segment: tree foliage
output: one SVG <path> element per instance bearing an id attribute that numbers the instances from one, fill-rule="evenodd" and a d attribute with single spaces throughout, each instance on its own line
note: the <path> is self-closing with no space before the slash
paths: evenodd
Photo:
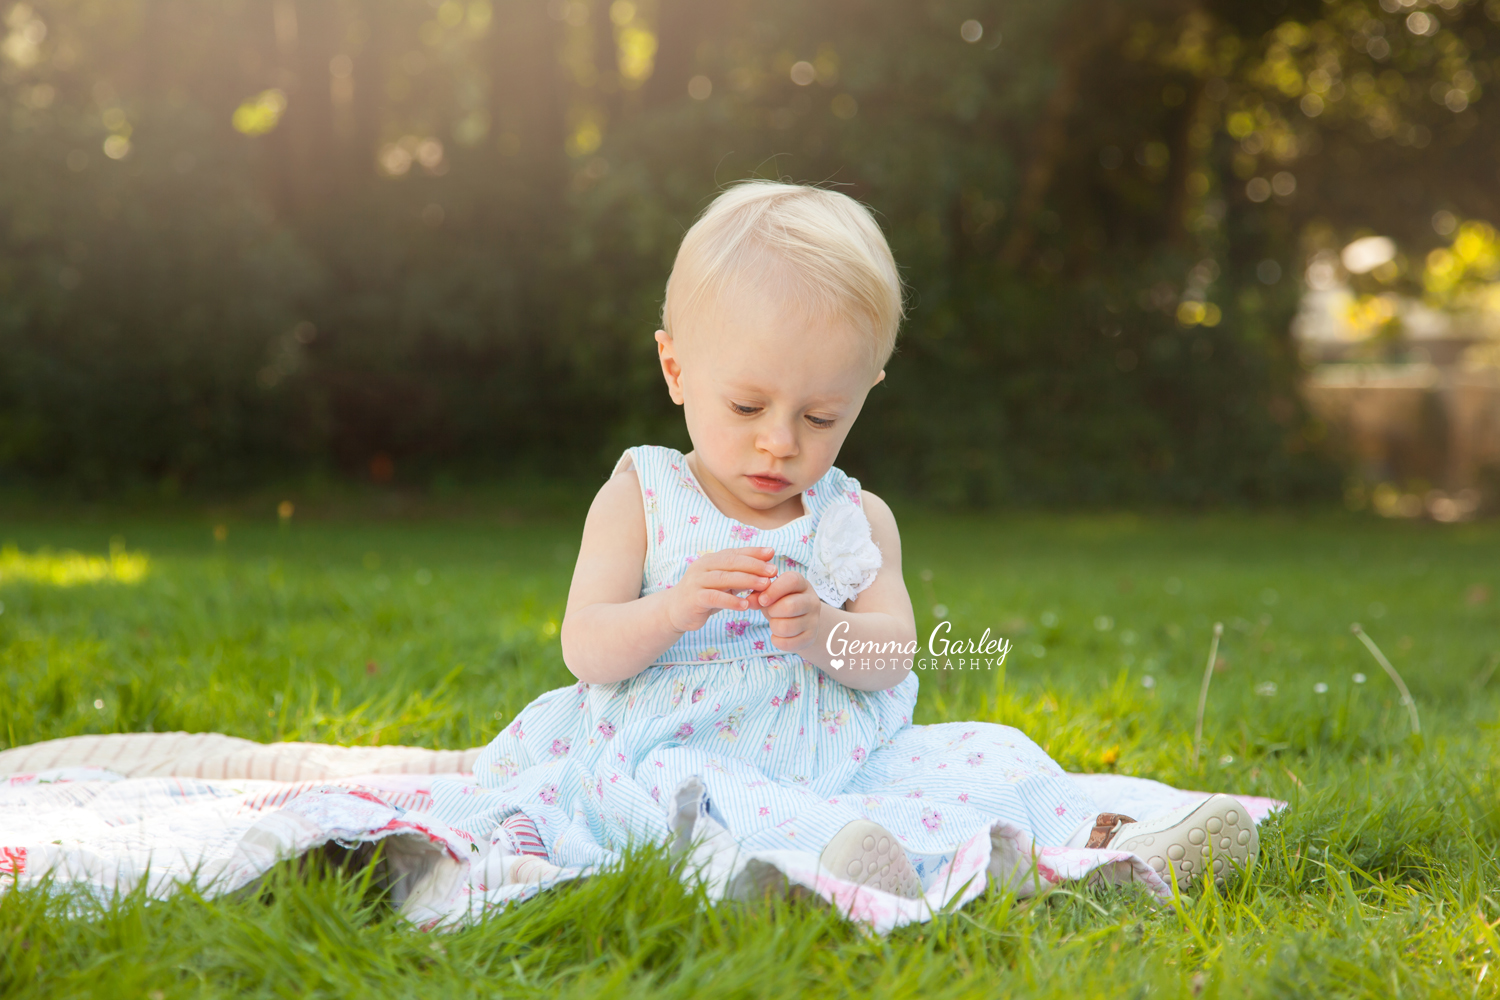
<path id="1" fill-rule="evenodd" d="M 1491 150 L 1500 132 L 1485 96 L 1500 36 L 1498 0 L 1225 3 L 1183 0 L 818 0 L 471 0 L 29 0 L 0 13 L 0 475 L 67 480 L 100 490 L 126 482 L 231 482 L 309 467 L 416 477 L 439 468 L 597 468 L 622 443 L 682 438 L 655 371 L 651 336 L 676 241 L 719 186 L 744 176 L 780 176 L 836 185 L 878 210 L 909 284 L 910 314 L 899 351 L 841 460 L 876 485 L 958 502 L 1267 501 L 1326 491 L 1331 476 L 1294 394 L 1298 362 L 1285 333 L 1307 253 L 1368 229 L 1396 236 L 1416 254 L 1440 245 L 1428 221 L 1436 210 L 1500 220 Z"/>

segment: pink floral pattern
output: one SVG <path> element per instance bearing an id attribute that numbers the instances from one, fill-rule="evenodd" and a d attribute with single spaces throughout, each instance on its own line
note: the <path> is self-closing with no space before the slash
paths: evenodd
<path id="1" fill-rule="evenodd" d="M 1065 840 L 1091 806 L 1039 747 L 1011 728 L 981 723 L 911 726 L 919 680 L 915 675 L 882 692 L 857 691 L 795 655 L 777 652 L 764 615 L 733 610 L 713 614 L 703 628 L 685 634 L 648 669 L 619 684 L 578 684 L 558 697 L 545 694 L 519 714 L 481 755 L 476 771 L 481 794 L 454 793 L 445 820 L 486 837 L 494 826 L 484 810 L 525 806 L 539 825 L 560 832 L 549 844 L 560 864 L 591 864 L 601 850 L 662 837 L 675 792 L 690 777 L 705 784 L 716 812 L 751 851 L 800 845 L 812 852 L 851 816 L 869 815 L 916 851 L 949 850 L 1003 816 L 1030 816 L 1031 832 L 1044 842 Z M 804 493 L 805 516 L 776 529 L 749 526 L 724 516 L 696 487 L 676 451 L 645 448 L 630 453 L 640 480 L 647 523 L 647 558 L 642 570 L 642 596 L 667 590 L 700 555 L 750 542 L 772 549 L 778 572 L 808 563 L 824 511 L 863 500 L 858 483 L 834 469 Z"/>

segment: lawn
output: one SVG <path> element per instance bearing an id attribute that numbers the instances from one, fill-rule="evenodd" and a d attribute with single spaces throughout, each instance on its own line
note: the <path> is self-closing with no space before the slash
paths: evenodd
<path id="1" fill-rule="evenodd" d="M 821 994 L 1039 996 L 1495 995 L 1500 967 L 1500 800 L 1496 774 L 1500 647 L 1500 524 L 1437 526 L 1334 516 L 943 516 L 898 510 L 921 634 L 946 616 L 956 638 L 991 631 L 1015 643 L 1003 670 L 925 674 L 917 722 L 980 718 L 1020 726 L 1070 770 L 1118 770 L 1183 786 L 1277 796 L 1292 805 L 1264 828 L 1262 866 L 1229 889 L 1159 908 L 1138 891 L 1077 889 L 1026 902 L 992 894 L 969 908 L 876 940 L 807 901 L 708 906 L 679 884 L 653 853 L 455 934 L 423 935 L 403 924 L 353 873 L 284 871 L 259 895 L 70 909 L 60 892 L 0 895 L 0 993 L 6 996 L 560 996 Z M 0 514 L 0 744 L 9 746 L 84 732 L 209 729 L 251 738 L 463 747 L 482 743 L 536 694 L 569 681 L 556 636 L 582 517 L 577 509 L 493 508 L 419 517 L 278 515 L 246 505 L 226 514 Z M 1360 621 L 1407 680 L 1421 714 L 1422 738 L 1414 738 L 1395 686 L 1348 629 Z M 1205 752 L 1195 769 L 1191 736 L 1213 622 L 1226 625 L 1204 722 Z"/>

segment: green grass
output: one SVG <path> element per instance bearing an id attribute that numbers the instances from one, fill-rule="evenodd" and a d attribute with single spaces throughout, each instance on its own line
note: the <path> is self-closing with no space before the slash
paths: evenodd
<path id="1" fill-rule="evenodd" d="M 1292 808 L 1263 828 L 1263 865 L 1229 890 L 1160 909 L 1138 892 L 1074 889 L 1025 903 L 993 894 L 965 910 L 876 940 L 807 901 L 709 906 L 669 876 L 661 856 L 640 854 L 622 870 L 570 886 L 457 934 L 421 935 L 398 919 L 353 873 L 281 871 L 267 893 L 208 901 L 187 893 L 162 904 L 129 897 L 100 908 L 32 889 L 0 896 L 0 994 L 7 996 L 720 996 L 858 992 L 884 996 L 1291 996 L 1495 995 L 1500 975 L 1500 800 L 1496 774 L 1500 628 L 1500 525 L 1434 527 L 1333 517 L 948 517 L 903 513 L 907 574 L 924 638 L 944 604 L 956 638 L 991 630 L 1016 642 L 1005 671 L 924 675 L 918 722 L 976 718 L 1019 725 L 1071 770 L 1117 770 L 1191 787 L 1279 796 Z M 0 521 L 0 597 L 0 743 L 14 745 L 81 732 L 212 729 L 246 737 L 457 747 L 482 743 L 534 695 L 569 680 L 555 637 L 581 521 L 578 511 L 488 517 L 475 510 L 453 519 L 276 523 L 275 516 L 13 516 Z M 1403 673 L 1421 710 L 1424 740 L 1414 740 L 1394 687 L 1348 629 L 1359 620 Z M 1191 742 L 1198 689 L 1214 621 L 1227 625 L 1206 713 L 1204 762 L 1194 771 Z M 66 561 L 69 548 L 102 559 Z"/>

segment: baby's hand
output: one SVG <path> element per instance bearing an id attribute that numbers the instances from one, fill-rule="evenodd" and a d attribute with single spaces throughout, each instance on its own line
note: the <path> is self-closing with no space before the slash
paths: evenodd
<path id="1" fill-rule="evenodd" d="M 754 599 L 770 621 L 774 646 L 788 652 L 799 652 L 813 643 L 819 625 L 822 602 L 808 581 L 800 573 L 786 572 L 777 577 L 771 585 Z"/>
<path id="2" fill-rule="evenodd" d="M 701 557 L 690 565 L 679 582 L 669 591 L 668 618 L 672 628 L 680 633 L 701 629 L 711 615 L 720 610 L 749 610 L 755 594 L 746 599 L 735 595 L 741 591 L 764 591 L 776 575 L 771 560 L 775 551 L 768 547 L 745 547 L 721 550 Z"/>

